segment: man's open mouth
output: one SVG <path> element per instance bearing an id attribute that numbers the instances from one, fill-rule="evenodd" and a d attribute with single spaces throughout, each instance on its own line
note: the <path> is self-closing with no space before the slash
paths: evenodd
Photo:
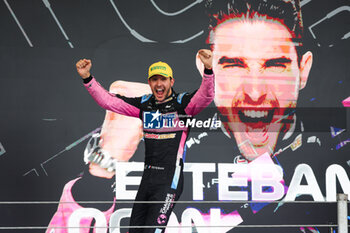
<path id="1" fill-rule="evenodd" d="M 162 88 L 158 88 L 157 87 L 156 92 L 158 95 L 162 95 L 164 93 L 164 89 Z"/>

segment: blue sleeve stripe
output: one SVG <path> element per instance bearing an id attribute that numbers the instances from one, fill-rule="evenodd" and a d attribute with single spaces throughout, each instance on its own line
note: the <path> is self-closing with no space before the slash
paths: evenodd
<path id="1" fill-rule="evenodd" d="M 147 95 L 143 95 L 141 99 L 141 103 L 143 103 L 149 100 L 152 95 L 153 94 L 145 94 Z"/>
<path id="2" fill-rule="evenodd" d="M 179 94 L 177 98 L 177 102 L 180 104 L 181 104 L 183 96 L 187 93 L 185 92 L 180 94 Z"/>

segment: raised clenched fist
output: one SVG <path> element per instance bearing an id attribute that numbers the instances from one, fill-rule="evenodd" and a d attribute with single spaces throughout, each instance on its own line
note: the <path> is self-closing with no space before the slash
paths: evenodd
<path id="1" fill-rule="evenodd" d="M 204 64 L 205 68 L 210 69 L 212 68 L 212 57 L 213 59 L 212 52 L 210 50 L 206 49 L 202 49 L 198 51 L 198 56 L 203 64 Z"/>
<path id="2" fill-rule="evenodd" d="M 92 66 L 92 64 L 91 60 L 87 59 L 80 59 L 76 64 L 77 71 L 80 76 L 84 79 L 90 77 L 90 70 Z"/>

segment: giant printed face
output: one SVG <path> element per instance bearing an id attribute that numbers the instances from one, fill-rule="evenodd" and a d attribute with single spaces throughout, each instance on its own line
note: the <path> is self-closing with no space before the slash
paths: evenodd
<path id="1" fill-rule="evenodd" d="M 292 35 L 284 25 L 277 21 L 265 19 L 254 20 L 232 19 L 221 23 L 214 29 L 211 40 L 213 44 L 213 67 L 215 75 L 216 88 L 215 103 L 221 113 L 227 117 L 225 127 L 233 134 L 242 155 L 250 161 L 267 152 L 271 155 L 275 148 L 278 137 L 282 129 L 287 131 L 293 124 L 285 124 L 285 119 L 294 118 L 287 114 L 287 110 L 296 106 L 299 90 L 305 86 L 312 61 L 312 53 L 308 52 L 304 54 L 299 65 L 295 45 L 292 41 Z"/>

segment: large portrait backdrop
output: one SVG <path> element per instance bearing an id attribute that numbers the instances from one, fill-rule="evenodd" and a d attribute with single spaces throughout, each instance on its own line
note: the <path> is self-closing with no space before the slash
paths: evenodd
<path id="1" fill-rule="evenodd" d="M 0 100 L 1 104 L 0 119 L 0 232 L 41 232 L 54 233 L 77 232 L 127 232 L 132 206 L 144 167 L 144 137 L 152 137 L 156 140 L 168 140 L 155 135 L 144 135 L 141 127 L 149 127 L 139 119 L 127 117 L 100 108 L 89 95 L 74 65 L 80 58 L 92 59 L 92 75 L 111 93 L 134 97 L 151 93 L 147 81 L 148 65 L 158 61 L 168 62 L 174 71 L 174 90 L 179 93 L 195 91 L 200 85 L 203 68 L 195 55 L 200 48 L 212 49 L 215 80 L 215 100 L 192 121 L 184 123 L 192 127 L 186 142 L 184 171 L 185 175 L 184 191 L 170 218 L 167 232 L 329 232 L 337 228 L 331 226 L 337 223 L 336 193 L 350 194 L 350 150 L 349 121 L 350 71 L 349 60 L 350 6 L 347 0 L 328 1 L 324 0 L 264 0 L 158 1 L 154 0 L 116 1 L 3 0 L 0 4 L 0 57 L 1 71 Z M 244 227 L 245 225 L 296 225 L 288 228 Z M 163 208 L 171 204 L 170 198 Z"/>

